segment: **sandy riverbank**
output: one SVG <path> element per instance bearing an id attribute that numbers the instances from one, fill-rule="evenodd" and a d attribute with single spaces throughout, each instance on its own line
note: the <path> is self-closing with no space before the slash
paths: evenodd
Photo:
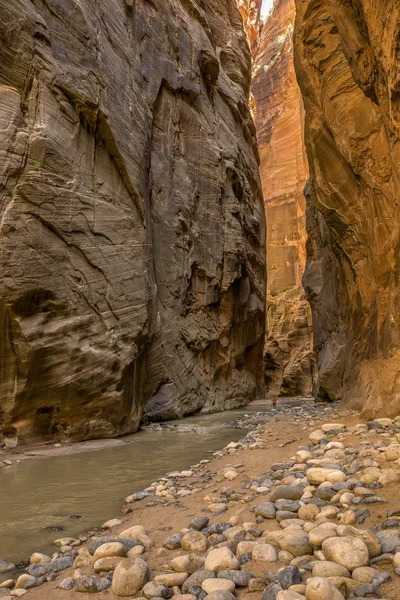
<path id="1" fill-rule="evenodd" d="M 165 501 L 165 496 L 151 497 L 125 506 L 130 512 L 122 516 L 111 514 L 122 522 L 103 535 L 118 536 L 121 532 L 139 524 L 144 526 L 154 545 L 150 548 L 145 548 L 142 557 L 150 567 L 151 579 L 168 571 L 171 560 L 178 555 L 188 554 L 181 549 L 169 550 L 162 546 L 166 537 L 179 532 L 188 525 L 193 518 L 204 516 L 210 517 L 210 525 L 225 522 L 244 524 L 253 522 L 265 538 L 271 531 L 279 530 L 279 523 L 274 519 L 267 519 L 256 525 L 254 508 L 269 498 L 270 491 L 257 491 L 257 486 L 250 485 L 271 469 L 273 463 L 287 463 L 300 447 L 310 447 L 309 435 L 320 423 L 338 419 L 348 427 L 346 433 L 332 438 L 341 439 L 345 447 L 360 447 L 360 437 L 350 429 L 360 422 L 359 416 L 339 411 L 336 406 L 321 411 L 320 418 L 310 417 L 306 424 L 306 418 L 288 414 L 276 416 L 274 421 L 257 427 L 249 442 L 216 454 L 208 461 L 194 467 L 192 474 L 185 477 L 171 477 L 169 481 L 175 482 L 178 493 L 174 493 L 175 500 L 158 505 L 154 501 Z M 73 590 L 67 591 L 56 588 L 61 581 L 73 575 L 74 569 L 69 569 L 59 574 L 55 580 L 26 593 L 26 597 L 33 600 L 53 600 L 89 598 L 104 598 L 104 592 L 87 594 Z M 381 528 L 388 510 L 398 510 L 400 506 L 398 495 L 398 481 L 386 485 L 379 492 L 389 503 L 369 506 L 369 516 L 363 528 Z M 267 571 L 276 572 L 286 564 L 280 560 L 270 563 L 251 560 L 242 566 L 242 571 L 252 573 L 259 582 Z M 400 596 L 400 587 L 397 576 L 393 575 L 393 580 L 382 586 L 383 597 L 389 600 L 397 600 Z M 226 504 L 226 510 L 219 515 L 209 511 L 210 503 L 225 498 L 227 490 L 232 490 L 231 499 Z M 248 600 L 258 600 L 261 596 L 261 588 L 255 591 L 246 588 L 236 588 L 235 595 L 241 597 L 245 595 Z M 230 481 L 218 475 L 226 467 L 232 467 L 238 475 Z M 110 586 L 106 591 L 110 600 L 119 599 Z M 382 570 L 393 573 L 393 565 L 383 562 Z M 95 575 L 91 567 L 83 567 L 81 574 Z M 179 487 L 190 492 L 179 497 Z M 161 478 L 161 484 L 165 485 L 169 478 Z"/>

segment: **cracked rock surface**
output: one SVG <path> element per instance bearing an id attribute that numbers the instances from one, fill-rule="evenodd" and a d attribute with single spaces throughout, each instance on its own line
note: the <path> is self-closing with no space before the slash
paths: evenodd
<path id="1" fill-rule="evenodd" d="M 260 381 L 264 329 L 265 231 L 254 126 L 248 105 L 250 81 L 250 52 L 236 0 L 153 0 L 144 2 L 96 0 L 17 0 L 0 5 L 1 66 L 0 71 L 0 216 L 0 422 L 8 434 L 44 439 L 54 436 L 73 440 L 112 436 L 136 430 L 144 411 L 151 420 L 179 417 L 198 410 L 215 411 L 243 404 L 256 396 Z"/>

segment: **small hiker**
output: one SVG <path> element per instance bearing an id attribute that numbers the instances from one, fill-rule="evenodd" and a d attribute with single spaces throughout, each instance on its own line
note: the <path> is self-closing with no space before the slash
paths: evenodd
<path id="1" fill-rule="evenodd" d="M 277 402 L 276 398 L 274 396 L 272 399 L 272 404 L 273 408 L 276 408 Z"/>

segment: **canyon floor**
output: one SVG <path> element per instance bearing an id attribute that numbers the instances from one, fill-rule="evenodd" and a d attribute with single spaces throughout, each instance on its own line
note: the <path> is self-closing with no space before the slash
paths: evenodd
<path id="1" fill-rule="evenodd" d="M 140 493 L 133 494 L 114 521 L 107 523 L 104 531 L 58 541 L 52 560 L 40 555 L 33 558 L 45 564 L 31 563 L 17 585 L 24 586 L 41 583 L 40 587 L 25 590 L 21 587 L 0 590 L 0 596 L 6 599 L 21 595 L 33 600 L 85 598 L 168 598 L 175 595 L 175 600 L 231 600 L 235 597 L 268 600 L 339 600 L 352 597 L 397 600 L 400 596 L 400 577 L 395 573 L 400 561 L 400 500 L 398 492 L 400 477 L 400 420 L 379 420 L 365 425 L 355 413 L 340 409 L 337 405 L 316 405 L 308 403 L 303 407 L 289 407 L 280 410 L 265 423 L 253 414 L 246 423 L 248 435 L 192 467 L 190 471 L 171 473 Z"/>

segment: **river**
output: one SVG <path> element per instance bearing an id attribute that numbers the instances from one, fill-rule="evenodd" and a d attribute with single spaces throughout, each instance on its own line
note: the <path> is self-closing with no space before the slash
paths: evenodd
<path id="1" fill-rule="evenodd" d="M 120 514 L 120 508 L 124 497 L 142 489 L 168 472 L 187 469 L 191 465 L 207 457 L 208 452 L 221 449 L 231 441 L 236 441 L 244 434 L 243 430 L 232 428 L 231 421 L 247 414 L 262 410 L 262 406 L 258 403 L 240 409 L 216 414 L 191 417 L 175 422 L 181 430 L 141 431 L 124 439 L 125 444 L 67 455 L 55 456 L 13 464 L 0 470 L 0 559 L 10 560 L 16 563 L 28 559 L 33 550 L 52 554 L 57 548 L 51 543 L 58 537 L 75 536 L 93 528 L 100 527 L 103 522 Z M 62 527 L 64 531 L 56 532 L 48 527 Z M 190 430 L 191 426 L 196 426 L 196 433 Z M 77 514 L 81 518 L 69 518 Z"/>

